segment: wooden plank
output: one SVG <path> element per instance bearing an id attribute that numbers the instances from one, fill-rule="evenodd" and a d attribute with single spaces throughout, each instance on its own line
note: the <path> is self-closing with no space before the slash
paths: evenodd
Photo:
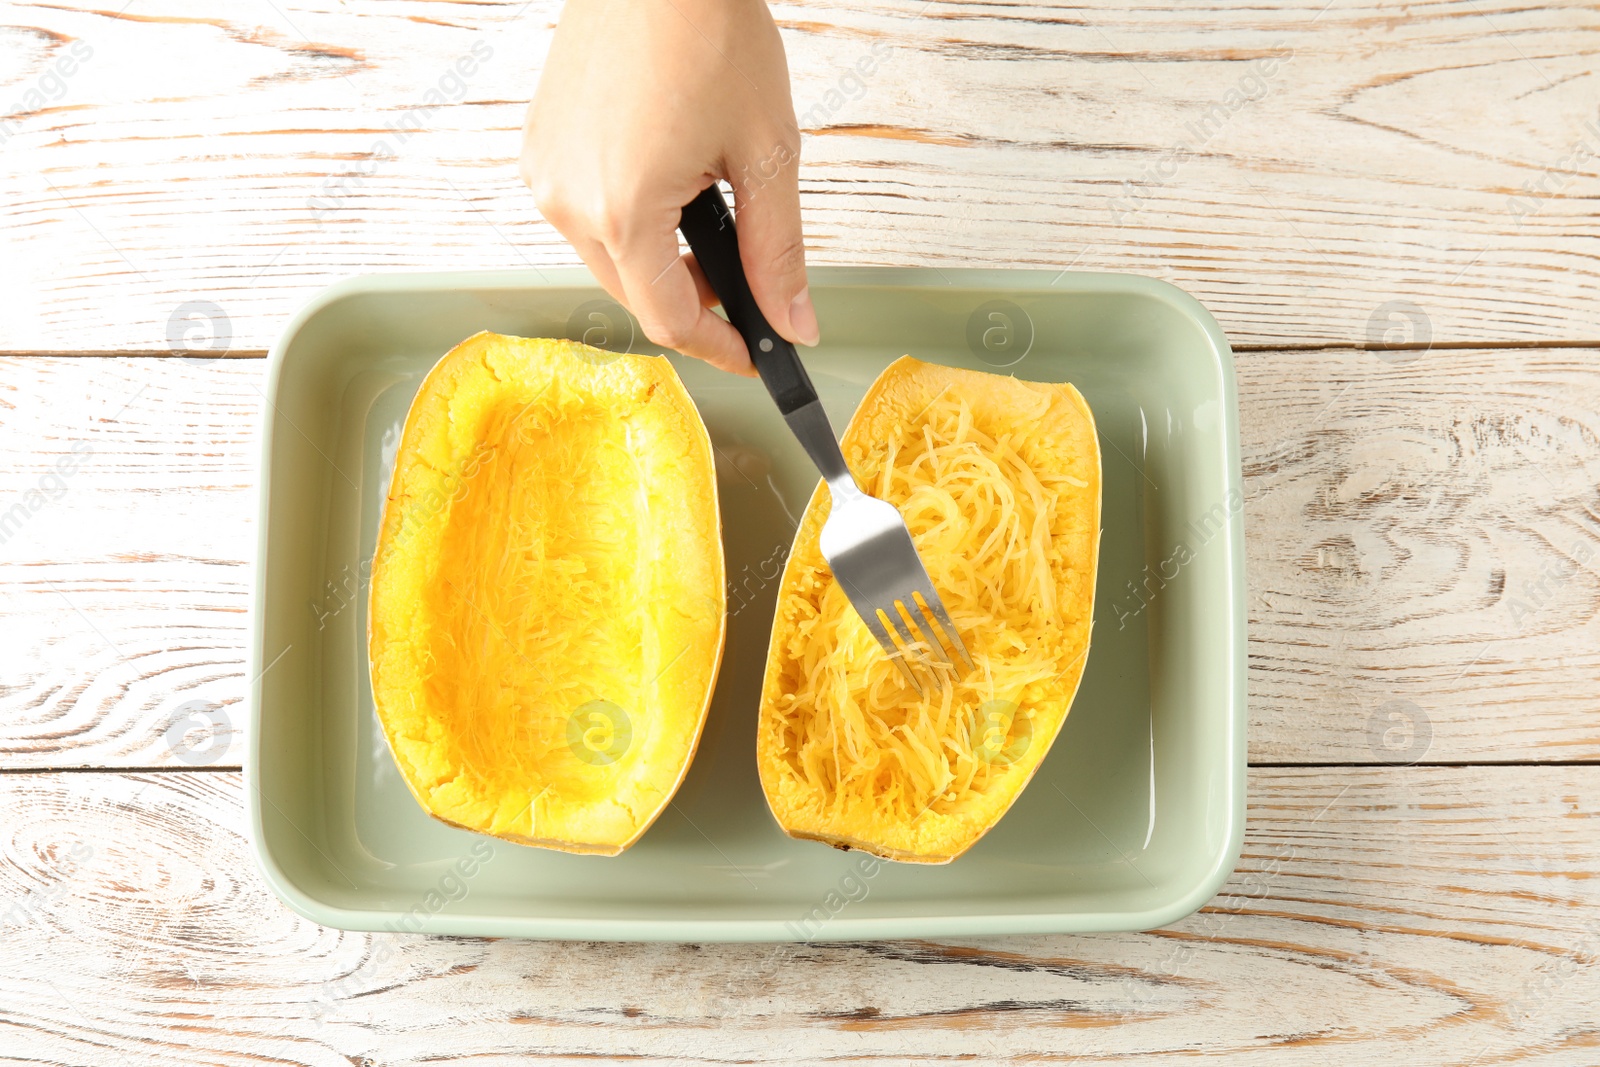
<path id="1" fill-rule="evenodd" d="M 1600 340 L 1595 244 L 1600 115 L 1595 108 L 1600 17 L 1585 0 L 1509 7 L 1470 0 L 1304 0 L 1185 9 L 1113 3 L 788 0 L 775 6 L 788 45 L 797 109 L 805 129 L 803 198 L 812 262 L 1065 267 L 1136 272 L 1174 279 L 1211 307 L 1237 344 Z M 333 279 L 362 271 L 540 266 L 575 261 L 517 181 L 518 129 L 559 9 L 558 0 L 277 5 L 222 11 L 199 0 L 141 0 L 135 8 L 16 5 L 0 18 L 0 54 L 12 72 L 0 135 L 0 285 L 8 295 L 0 351 L 165 350 L 185 329 L 181 310 L 207 300 L 227 315 L 227 345 L 264 349 L 296 306 Z M 455 65 L 478 44 L 493 53 L 462 77 Z"/>
<path id="2" fill-rule="evenodd" d="M 256 443 L 264 360 L 220 360 L 197 366 L 173 359 L 8 359 L 0 368 L 0 643 L 0 766 L 175 766 L 239 763 L 243 757 L 242 706 L 256 490 Z M 221 730 L 213 741 L 191 717 L 211 720 L 219 711 Z"/>
<path id="3" fill-rule="evenodd" d="M 1593 1064 L 1600 1017 L 1600 835 L 1600 767 L 1386 768 L 1255 771 L 1245 853 L 1238 872 L 1205 910 L 1158 933 L 797 946 L 572 944 L 338 932 L 299 919 L 275 901 L 254 869 L 242 831 L 242 785 L 236 773 L 0 775 L 0 800 L 10 824 L 1 865 L 0 1058 L 23 1063 L 403 1065 L 448 1059 L 500 1064 L 628 1058 L 679 1063 L 976 1062 L 1188 1063 L 1200 1049 L 1242 1064 Z"/>
<path id="4" fill-rule="evenodd" d="M 1250 600 L 1251 758 L 1268 762 L 1592 759 L 1600 752 L 1600 698 L 1589 681 L 1600 668 L 1600 497 L 1600 364 L 1591 350 L 1490 351 L 1253 353 L 1239 355 Z"/>
<path id="5" fill-rule="evenodd" d="M 1600 610 L 1600 367 L 1591 351 L 1549 350 L 1437 350 L 1397 363 L 1357 350 L 1239 355 L 1250 610 L 1251 759 L 1287 763 L 1600 759 L 1600 649 L 1594 621 Z M 0 359 L 0 638 L 7 649 L 0 697 L 0 765 L 13 768 L 237 765 L 243 749 L 234 718 L 244 693 L 248 571 L 253 552 L 255 426 L 264 362 L 52 357 Z M 221 710 L 225 745 L 173 728 L 197 708 Z M 50 474 L 76 443 L 89 447 L 58 493 Z M 6 518 L 31 499 L 41 505 L 19 524 Z"/>

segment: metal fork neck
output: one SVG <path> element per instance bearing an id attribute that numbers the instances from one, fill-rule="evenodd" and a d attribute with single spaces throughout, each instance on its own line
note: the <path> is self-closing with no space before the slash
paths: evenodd
<path id="1" fill-rule="evenodd" d="M 836 500 L 862 494 L 845 461 L 829 421 L 820 401 L 812 401 L 785 415 L 785 420 L 827 482 Z"/>

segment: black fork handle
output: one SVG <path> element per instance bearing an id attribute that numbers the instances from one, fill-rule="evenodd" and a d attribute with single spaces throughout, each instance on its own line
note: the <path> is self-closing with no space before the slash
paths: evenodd
<path id="1" fill-rule="evenodd" d="M 726 313 L 729 321 L 742 336 L 760 378 L 782 414 L 788 416 L 819 399 L 814 387 L 792 344 L 773 330 L 754 299 L 743 268 L 733 217 L 718 185 L 713 183 L 682 209 L 679 228 Z"/>

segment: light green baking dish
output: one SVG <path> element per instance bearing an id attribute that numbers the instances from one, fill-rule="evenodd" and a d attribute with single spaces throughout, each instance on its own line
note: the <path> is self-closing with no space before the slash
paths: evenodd
<path id="1" fill-rule="evenodd" d="M 1104 528 L 1093 642 L 1082 686 L 1061 737 L 1014 808 L 975 848 L 946 867 L 903 866 L 784 837 L 764 805 L 754 760 L 755 716 L 780 562 L 817 476 L 758 384 L 672 356 L 716 444 L 731 614 L 723 666 L 698 756 L 674 802 L 634 848 L 614 859 L 557 854 L 482 837 L 429 820 L 401 783 L 374 717 L 364 654 L 366 578 L 402 420 L 422 376 L 451 345 L 481 329 L 528 336 L 571 336 L 656 353 L 581 270 L 368 276 L 329 288 L 295 317 L 271 352 L 264 422 L 246 778 L 252 848 L 268 882 L 292 909 L 326 926 L 464 935 L 679 941 L 865 939 L 1155 928 L 1205 904 L 1234 867 L 1242 839 L 1245 798 L 1245 591 L 1236 398 L 1231 350 L 1213 318 L 1186 293 L 1152 278 L 1030 271 L 818 268 L 810 276 L 825 343 L 804 357 L 834 424 L 843 427 L 873 377 L 899 355 L 1077 385 L 1094 409 L 1104 452 Z"/>

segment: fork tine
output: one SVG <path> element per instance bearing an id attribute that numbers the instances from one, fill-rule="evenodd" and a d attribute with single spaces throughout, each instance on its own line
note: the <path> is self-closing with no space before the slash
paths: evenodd
<path id="1" fill-rule="evenodd" d="M 930 623 L 931 621 L 921 602 L 921 588 L 913 587 L 897 605 L 910 624 L 915 627 L 927 649 L 929 660 L 947 664 L 952 662 L 951 657 L 941 641 L 939 633 Z"/>
<path id="2" fill-rule="evenodd" d="M 895 644 L 876 611 L 857 613 L 872 633 L 886 654 L 896 665 L 912 688 L 918 693 L 919 697 L 923 695 L 923 688 L 911 670 L 904 653 Z"/>
<path id="3" fill-rule="evenodd" d="M 918 693 L 919 697 L 923 695 L 922 687 L 911 670 L 904 653 L 894 642 L 879 615 L 878 610 L 867 598 L 863 591 L 835 568 L 835 577 L 842 585 L 857 615 L 867 627 L 882 648 L 887 657 L 895 663 L 910 686 Z"/>
<path id="4" fill-rule="evenodd" d="M 943 692 L 945 678 L 937 665 L 949 662 L 947 655 L 939 644 L 937 635 L 928 625 L 914 599 L 908 594 L 906 598 L 894 601 L 894 607 L 897 620 L 906 631 L 914 635 L 914 644 L 921 649 L 927 649 L 926 653 L 918 657 L 919 662 L 926 667 L 932 680 L 934 693 Z"/>
<path id="5" fill-rule="evenodd" d="M 875 614 L 881 614 L 900 648 L 898 655 L 908 675 L 914 675 L 910 667 L 922 657 L 915 657 L 919 642 L 915 634 L 902 615 L 899 604 L 891 601 L 887 608 L 876 609 Z M 927 695 L 919 681 L 916 686 L 920 695 Z"/>
<path id="6" fill-rule="evenodd" d="M 921 606 L 925 615 L 930 615 L 942 631 L 946 639 L 959 655 L 968 672 L 974 669 L 973 662 L 957 630 L 937 593 L 930 583 L 916 590 L 917 596 L 922 602 Z"/>

